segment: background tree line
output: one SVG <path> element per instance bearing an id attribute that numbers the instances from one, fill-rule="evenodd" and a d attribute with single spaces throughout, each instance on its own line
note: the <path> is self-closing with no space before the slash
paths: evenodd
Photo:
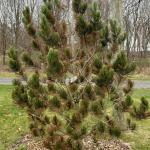
<path id="1" fill-rule="evenodd" d="M 149 51 L 150 31 L 150 13 L 149 9 L 150 5 L 150 1 L 146 0 L 104 0 L 106 1 L 100 0 L 101 1 L 94 0 L 97 1 L 101 9 L 102 18 L 105 20 L 109 20 L 111 18 L 115 19 L 120 22 L 120 23 L 127 33 L 127 39 L 124 45 L 129 55 L 135 58 L 138 57 L 144 57 L 148 56 Z M 11 46 L 15 47 L 19 49 L 26 49 L 29 51 L 32 49 L 28 46 L 30 42 L 30 37 L 26 33 L 22 24 L 22 12 L 26 5 L 30 6 L 31 11 L 34 19 L 38 21 L 40 19 L 38 19 L 40 15 L 39 11 L 42 0 L 1 0 L 0 3 L 0 53 L 2 56 L 2 63 L 5 64 L 6 62 L 6 50 Z M 74 41 L 72 36 L 73 34 L 71 29 L 73 25 L 72 23 L 73 19 L 73 12 L 67 10 L 71 10 L 72 0 L 63 0 L 64 6 L 64 13 L 62 17 L 66 18 L 68 22 L 68 33 L 70 38 L 68 40 L 70 44 Z M 90 3 L 91 3 L 91 0 L 85 0 Z M 38 22 L 37 25 L 40 23 Z"/>

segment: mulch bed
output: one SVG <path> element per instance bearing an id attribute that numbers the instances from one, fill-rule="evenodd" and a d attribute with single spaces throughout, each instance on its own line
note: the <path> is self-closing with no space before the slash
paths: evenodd
<path id="1" fill-rule="evenodd" d="M 92 140 L 91 136 L 86 137 L 83 141 L 84 149 L 87 150 L 132 150 L 130 144 L 122 142 L 123 141 L 115 139 L 109 140 L 101 140 L 96 143 L 94 143 L 93 138 Z M 25 145 L 27 146 L 27 150 L 49 150 L 43 147 L 43 142 L 41 141 L 37 138 L 33 138 L 33 136 L 29 134 L 27 135 L 26 135 L 11 147 L 9 150 L 18 150 L 19 146 L 21 145 Z"/>
<path id="2" fill-rule="evenodd" d="M 93 139 L 89 136 L 90 137 L 86 137 L 83 141 L 84 147 L 85 150 L 132 150 L 132 149 L 129 143 L 124 143 L 123 141 L 115 139 L 107 140 L 100 140 L 96 143 L 94 143 Z"/>

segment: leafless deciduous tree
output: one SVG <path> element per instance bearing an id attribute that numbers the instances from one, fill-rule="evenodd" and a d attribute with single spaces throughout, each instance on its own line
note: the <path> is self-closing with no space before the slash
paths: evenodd
<path id="1" fill-rule="evenodd" d="M 148 0 L 125 0 L 124 3 L 124 23 L 126 31 L 128 34 L 128 36 L 126 44 L 126 48 L 128 51 L 128 53 L 130 53 L 136 57 L 137 57 L 136 54 L 141 54 L 138 56 L 146 56 L 146 55 L 148 51 L 148 47 L 150 43 L 150 5 L 150 1 Z"/>
<path id="2" fill-rule="evenodd" d="M 26 43 L 30 42 L 30 40 L 24 29 L 23 25 L 22 24 L 22 13 L 25 7 L 26 6 L 30 6 L 30 9 L 34 19 L 37 20 L 39 19 L 37 19 L 39 16 L 39 7 L 41 0 L 37 1 L 38 0 L 0 0 L 0 50 L 2 54 L 3 58 L 3 64 L 5 64 L 6 49 L 7 49 L 11 46 L 13 46 L 20 49 L 24 48 L 28 48 L 27 47 L 26 45 L 30 45 Z M 26 39 L 26 41 L 24 40 L 22 39 Z"/>
<path id="3" fill-rule="evenodd" d="M 1 0 L 0 5 L 0 12 L 1 10 L 0 17 L 0 43 L 1 47 L 0 47 L 3 57 L 3 64 L 5 64 L 6 49 L 7 47 L 7 41 L 8 35 L 7 37 L 8 31 L 8 27 L 9 29 L 8 24 L 8 15 L 6 10 L 6 6 L 3 0 L 2 2 Z"/>

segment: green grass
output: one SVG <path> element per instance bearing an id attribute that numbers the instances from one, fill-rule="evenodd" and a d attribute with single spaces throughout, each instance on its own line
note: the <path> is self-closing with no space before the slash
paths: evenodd
<path id="1" fill-rule="evenodd" d="M 136 121 L 137 127 L 137 128 L 134 132 L 130 132 L 130 131 L 126 133 L 122 136 L 123 141 L 125 141 L 131 144 L 131 145 L 133 149 L 134 150 L 150 150 L 150 118 L 148 119 L 143 120 L 139 121 Z"/>
<path id="2" fill-rule="evenodd" d="M 133 80 L 150 80 L 150 75 L 145 75 L 144 73 L 144 75 L 140 73 L 139 74 L 137 73 L 132 75 L 129 77 L 129 78 Z"/>
<path id="3" fill-rule="evenodd" d="M 0 150 L 4 150 L 8 149 L 8 147 L 16 141 L 23 135 L 28 132 L 28 120 L 25 112 L 16 106 L 11 99 L 11 96 L 12 86 L 8 86 L 0 85 Z M 135 121 L 137 122 L 137 130 L 133 132 L 128 132 L 124 134 L 121 138 L 125 141 L 131 144 L 134 150 L 150 150 L 150 145 L 149 147 L 150 139 L 150 118 L 148 119 L 139 121 Z M 140 96 L 145 96 L 150 102 L 150 89 L 138 89 L 133 92 L 133 96 L 136 106 L 140 101 Z M 93 122 L 93 118 L 91 115 L 85 122 L 86 122 L 87 120 L 89 128 Z M 90 124 L 89 122 L 90 119 Z"/>
<path id="4" fill-rule="evenodd" d="M 0 77 L 7 78 L 15 78 L 16 77 L 15 73 L 9 72 L 5 72 L 1 71 L 0 73 Z"/>
<path id="5" fill-rule="evenodd" d="M 150 89 L 138 89 L 134 90 L 132 95 L 133 97 L 134 99 L 135 97 L 135 100 L 139 101 L 137 100 L 141 98 L 142 97 L 143 97 L 147 98 L 150 102 Z"/>
<path id="6" fill-rule="evenodd" d="M 11 94 L 12 88 L 13 87 L 9 86 L 0 85 L 0 150 L 5 150 L 13 143 L 29 130 L 27 128 L 28 124 L 27 117 L 24 111 L 19 108 L 15 105 L 11 99 Z"/>
<path id="7" fill-rule="evenodd" d="M 130 131 L 124 134 L 122 137 L 123 140 L 131 144 L 132 148 L 135 150 L 150 150 L 150 118 L 143 120 L 136 120 L 137 128 L 134 132 L 130 132 Z M 138 89 L 133 92 L 133 98 L 136 104 L 137 104 L 141 101 L 139 101 L 142 96 L 144 96 L 150 103 L 150 89 Z"/>

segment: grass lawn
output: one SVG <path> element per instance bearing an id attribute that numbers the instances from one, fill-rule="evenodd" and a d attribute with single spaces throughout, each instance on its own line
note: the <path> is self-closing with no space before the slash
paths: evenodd
<path id="1" fill-rule="evenodd" d="M 13 103 L 11 99 L 11 94 L 12 88 L 13 87 L 9 86 L 0 85 L 0 150 L 4 150 L 8 149 L 8 147 L 23 135 L 28 132 L 28 120 L 25 112 L 19 108 Z M 121 138 L 125 141 L 131 143 L 132 146 L 134 150 L 150 150 L 150 118 L 148 119 L 139 121 L 135 121 L 137 122 L 137 130 L 133 132 L 128 132 L 125 134 L 123 134 Z M 138 89 L 133 92 L 133 96 L 136 103 L 137 105 L 139 101 L 139 100 L 141 96 L 145 96 L 146 98 L 150 100 L 150 89 Z"/>
<path id="2" fill-rule="evenodd" d="M 4 150 L 8 149 L 9 146 L 18 139 L 26 132 L 27 132 L 27 117 L 25 113 L 25 112 L 20 109 L 14 104 L 13 103 L 11 99 L 11 95 L 12 87 L 10 86 L 4 86 L 0 85 L 0 150 Z"/>
<path id="3" fill-rule="evenodd" d="M 2 72 L 1 70 L 0 75 L 0 77 L 7 78 L 15 78 L 16 77 L 15 73 L 7 72 Z"/>
<path id="4" fill-rule="evenodd" d="M 130 131 L 124 134 L 122 137 L 123 140 L 129 143 L 131 143 L 133 149 L 136 150 L 150 150 L 150 118 L 143 120 L 136 120 L 137 128 L 134 132 L 130 132 Z M 133 97 L 136 105 L 137 103 L 138 105 L 140 97 L 144 96 L 150 102 L 150 89 L 138 89 L 133 92 Z"/>
<path id="5" fill-rule="evenodd" d="M 136 73 L 138 74 L 134 74 L 129 77 L 130 79 L 135 80 L 150 80 L 150 75 L 145 75 L 138 73 L 140 74 Z"/>

